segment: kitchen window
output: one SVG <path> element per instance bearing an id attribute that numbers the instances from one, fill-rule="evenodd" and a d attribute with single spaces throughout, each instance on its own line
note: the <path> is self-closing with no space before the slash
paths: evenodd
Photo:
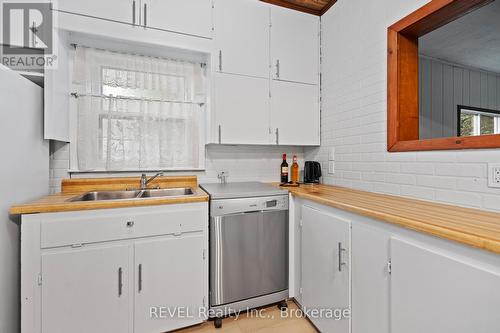
<path id="1" fill-rule="evenodd" d="M 500 111 L 491 110 L 464 106 L 458 106 L 458 136 L 472 136 L 487 135 L 500 134 Z"/>
<path id="2" fill-rule="evenodd" d="M 86 47 L 76 46 L 73 83 L 75 91 L 73 95 L 76 99 L 77 118 L 76 123 L 76 151 L 77 171 L 136 171 L 169 170 L 193 170 L 202 169 L 204 164 L 206 85 L 206 65 L 201 63 L 115 52 Z"/>

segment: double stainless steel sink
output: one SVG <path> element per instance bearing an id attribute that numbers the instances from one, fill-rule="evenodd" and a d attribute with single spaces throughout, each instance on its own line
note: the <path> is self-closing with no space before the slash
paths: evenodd
<path id="1" fill-rule="evenodd" d="M 89 192 L 71 199 L 69 200 L 73 202 L 86 201 L 120 200 L 145 199 L 151 198 L 174 197 L 190 196 L 195 194 L 192 188 L 167 188 L 165 189 L 155 189 L 135 190 L 113 191 L 99 191 Z"/>

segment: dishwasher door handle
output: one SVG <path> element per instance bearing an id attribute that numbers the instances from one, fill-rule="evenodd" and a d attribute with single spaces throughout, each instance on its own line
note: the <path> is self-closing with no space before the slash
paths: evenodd
<path id="1" fill-rule="evenodd" d="M 213 217 L 213 232 L 211 242 L 213 242 L 213 251 L 212 255 L 213 255 L 210 269 L 213 274 L 213 278 L 214 290 L 211 290 L 212 304 L 221 304 L 223 300 L 223 250 L 222 252 L 223 240 L 222 229 L 223 217 Z"/>

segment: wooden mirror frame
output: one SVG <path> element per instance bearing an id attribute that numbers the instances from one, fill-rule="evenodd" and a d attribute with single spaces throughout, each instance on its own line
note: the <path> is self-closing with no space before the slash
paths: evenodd
<path id="1" fill-rule="evenodd" d="M 388 132 L 387 136 L 388 152 L 395 152 L 466 149 L 500 148 L 500 134 L 464 137 L 453 137 L 419 140 L 419 83 L 418 68 L 419 64 L 418 45 L 418 38 L 495 0 L 432 0 L 432 1 L 388 28 Z"/>

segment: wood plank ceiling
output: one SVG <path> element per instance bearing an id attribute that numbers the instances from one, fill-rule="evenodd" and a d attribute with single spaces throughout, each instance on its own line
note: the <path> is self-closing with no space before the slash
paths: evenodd
<path id="1" fill-rule="evenodd" d="M 261 0 L 261 1 L 296 10 L 316 15 L 320 16 L 324 14 L 329 8 L 337 2 L 337 0 Z"/>

